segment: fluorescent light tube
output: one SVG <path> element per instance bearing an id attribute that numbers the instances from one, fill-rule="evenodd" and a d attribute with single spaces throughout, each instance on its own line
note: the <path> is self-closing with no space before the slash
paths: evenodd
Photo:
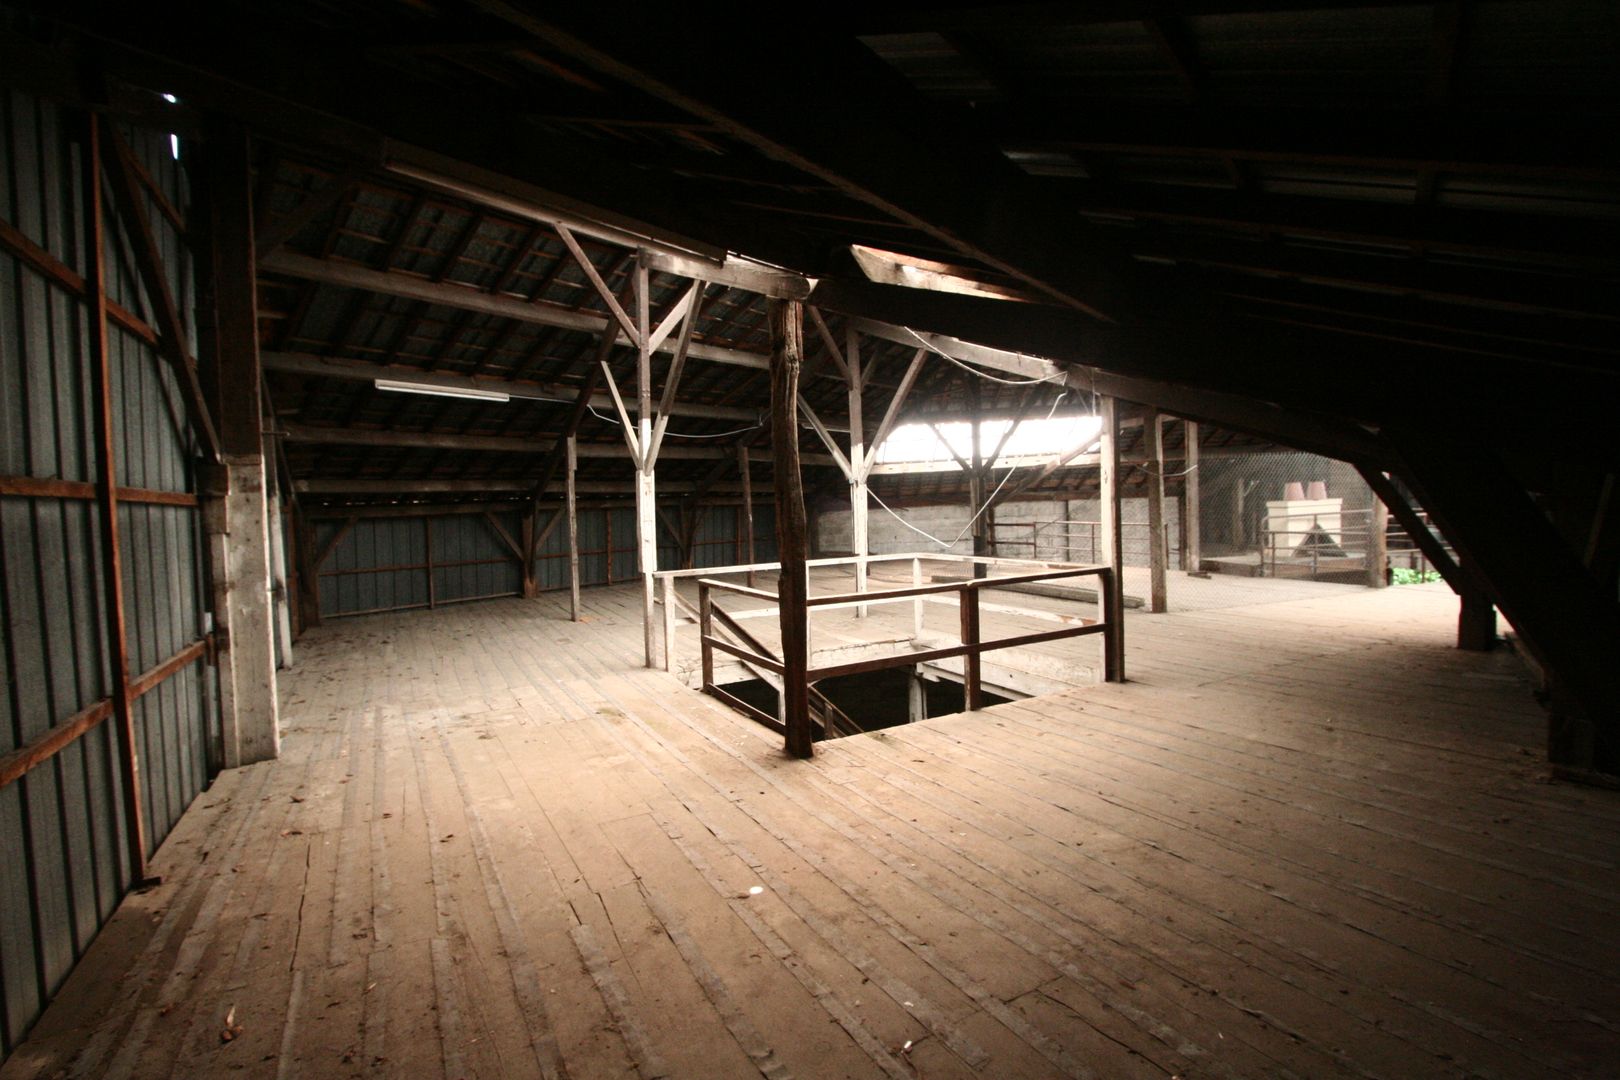
<path id="1" fill-rule="evenodd" d="M 374 379 L 375 388 L 380 390 L 429 396 L 505 402 L 510 402 L 510 394 L 500 391 L 455 387 L 386 379 Z"/>

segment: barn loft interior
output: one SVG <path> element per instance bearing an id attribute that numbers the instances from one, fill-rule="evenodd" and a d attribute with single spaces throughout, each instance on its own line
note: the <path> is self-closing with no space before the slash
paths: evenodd
<path id="1" fill-rule="evenodd" d="M 0 1077 L 890 1077 L 1607 1077 L 1620 1061 L 1620 456 L 1620 8 L 1606 0 L 1101 0 L 810 7 L 558 4 L 497 0 L 0 4 Z"/>

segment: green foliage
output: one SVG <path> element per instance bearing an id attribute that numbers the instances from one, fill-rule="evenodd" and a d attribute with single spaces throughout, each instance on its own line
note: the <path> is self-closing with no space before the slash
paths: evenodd
<path id="1" fill-rule="evenodd" d="M 1433 570 L 1419 570 L 1414 568 L 1394 567 L 1391 571 L 1391 583 L 1395 585 L 1420 584 L 1438 581 L 1442 578 L 1440 572 Z"/>

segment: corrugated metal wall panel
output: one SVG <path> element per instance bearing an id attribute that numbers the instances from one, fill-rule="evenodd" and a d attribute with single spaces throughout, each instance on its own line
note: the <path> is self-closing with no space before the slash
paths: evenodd
<path id="1" fill-rule="evenodd" d="M 638 572 L 636 544 L 635 513 L 632 509 L 615 509 L 608 512 L 611 541 L 610 554 L 610 581 L 624 581 L 636 578 Z"/>
<path id="2" fill-rule="evenodd" d="M 453 515 L 432 519 L 435 603 L 521 594 L 522 578 L 517 562 L 481 515 Z M 508 535 L 516 539 L 516 515 L 503 515 L 500 520 Z"/>
<path id="3" fill-rule="evenodd" d="M 521 573 L 509 550 L 480 514 L 457 514 L 432 517 L 357 519 L 320 568 L 320 602 L 323 618 L 429 606 L 427 530 L 432 533 L 433 604 L 521 594 Z M 625 509 L 582 509 L 578 515 L 581 586 L 634 580 L 637 576 L 634 511 Z M 728 566 L 747 554 L 738 544 L 739 507 L 706 507 L 700 518 L 694 552 L 696 566 Z M 535 576 L 540 591 L 569 588 L 568 537 L 566 522 L 560 519 L 540 543 L 535 555 Z M 773 514 L 769 504 L 755 507 L 756 559 L 770 562 L 775 556 Z M 679 568 L 679 545 L 661 519 L 658 526 L 660 569 Z M 314 542 L 318 551 L 345 527 L 340 520 L 317 521 Z M 513 511 L 496 517 L 514 542 L 521 536 L 520 516 Z M 543 513 L 539 524 L 543 530 L 552 520 Z"/>
<path id="4" fill-rule="evenodd" d="M 425 569 L 427 552 L 423 518 L 360 519 L 335 547 L 320 571 L 321 611 L 325 617 L 428 605 L 428 583 Z M 341 523 L 324 523 L 317 533 L 317 545 L 325 545 L 341 527 Z"/>
<path id="5" fill-rule="evenodd" d="M 0 792 L 0 1054 L 10 1053 L 131 883 L 119 753 L 112 723 L 104 723 Z M 36 738 L 111 692 L 98 505 L 81 497 L 0 496 L 0 622 L 6 637 L 0 653 L 0 754 Z M 83 301 L 6 250 L 0 249 L 0 476 L 92 483 L 97 477 L 92 378 Z M 76 117 L 17 93 L 0 98 L 0 217 L 71 270 L 85 271 Z M 200 637 L 203 619 L 198 512 L 189 507 L 123 504 L 119 512 L 131 667 L 138 674 Z M 210 776 L 208 747 L 218 724 L 213 675 L 200 661 L 135 704 L 143 753 L 149 848 L 154 850 Z M 118 482 L 167 491 L 193 490 L 189 445 L 172 377 L 151 348 L 115 326 L 110 335 Z M 185 206 L 184 181 L 161 133 L 128 134 L 137 155 L 176 206 Z M 189 319 L 193 305 L 189 264 L 174 226 L 155 212 L 151 218 L 178 298 Z M 132 310 L 148 310 L 130 267 L 127 243 L 115 228 L 109 230 L 109 295 Z"/>

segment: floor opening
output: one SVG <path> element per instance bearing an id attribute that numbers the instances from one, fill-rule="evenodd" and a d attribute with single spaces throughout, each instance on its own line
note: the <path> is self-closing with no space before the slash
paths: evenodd
<path id="1" fill-rule="evenodd" d="M 903 725 L 911 721 L 910 689 L 908 685 L 913 676 L 905 667 L 820 680 L 812 685 L 865 732 Z M 961 685 L 946 678 L 929 677 L 921 680 L 928 718 L 962 712 L 964 705 Z M 721 689 L 771 715 L 777 715 L 777 691 L 763 680 L 752 679 L 724 684 Z M 1013 699 L 982 689 L 984 706 L 1003 704 Z"/>

